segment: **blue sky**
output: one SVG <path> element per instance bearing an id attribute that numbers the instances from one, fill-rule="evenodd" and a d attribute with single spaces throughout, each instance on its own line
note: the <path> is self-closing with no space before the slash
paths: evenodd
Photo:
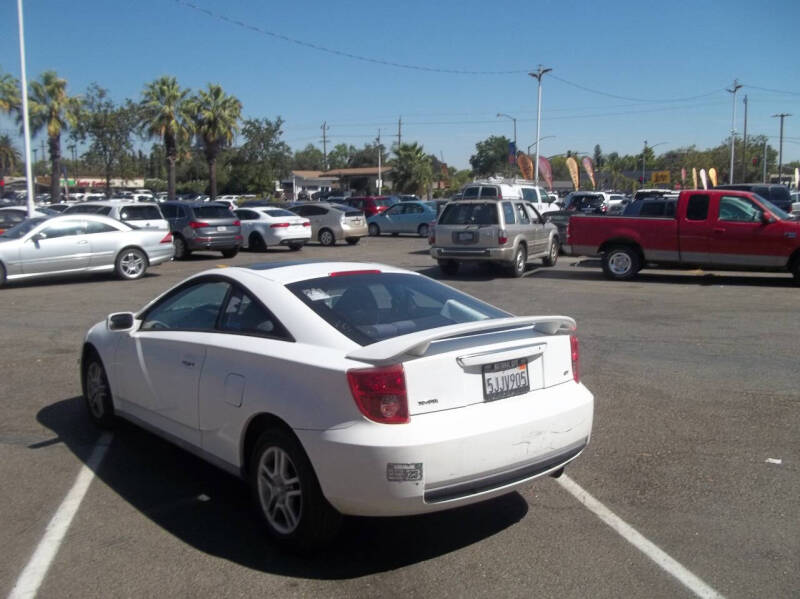
<path id="1" fill-rule="evenodd" d="M 606 152 L 638 153 L 646 138 L 651 145 L 665 141 L 655 152 L 693 144 L 703 148 L 718 144 L 730 134 L 732 97 L 723 90 L 736 78 L 746 85 L 737 96 L 737 132 L 742 133 L 743 94 L 749 99 L 748 133 L 767 133 L 777 148 L 779 125 L 770 115 L 784 111 L 795 115 L 785 121 L 784 162 L 800 159 L 800 1 L 674 1 L 669 3 L 548 1 L 503 4 L 467 0 L 456 2 L 283 2 L 244 0 L 191 0 L 195 5 L 263 30 L 346 53 L 402 64 L 462 71 L 522 71 L 503 75 L 456 74 L 394 67 L 334 55 L 238 26 L 172 0 L 85 0 L 73 3 L 53 0 L 25 0 L 27 66 L 29 79 L 50 68 L 69 80 L 70 93 L 82 93 L 93 80 L 108 88 L 116 98 L 138 98 L 145 83 L 163 74 L 175 75 L 186 87 L 197 88 L 214 81 L 242 100 L 246 117 L 284 118 L 284 139 L 294 148 L 321 142 L 321 123 L 328 122 L 330 143 L 361 145 L 381 133 L 390 143 L 402 115 L 404 141 L 416 141 L 458 168 L 465 168 L 477 142 L 493 134 L 512 136 L 512 121 L 495 117 L 499 111 L 517 117 L 518 144 L 522 150 L 535 140 L 536 82 L 524 72 L 542 64 L 554 70 L 543 78 L 542 129 L 542 154 L 550 155 L 570 150 L 591 152 L 596 143 Z M 2 70 L 19 76 L 16 2 L 0 5 Z M 6 118 L 0 127 L 16 134 L 16 127 Z M 608 94 L 591 93 L 573 84 Z"/>

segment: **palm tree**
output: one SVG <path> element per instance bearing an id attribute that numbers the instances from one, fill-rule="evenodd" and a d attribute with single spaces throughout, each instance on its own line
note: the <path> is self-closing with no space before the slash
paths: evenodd
<path id="1" fill-rule="evenodd" d="M 18 110 L 20 105 L 20 89 L 18 80 L 7 73 L 0 73 L 0 112 L 8 114 Z"/>
<path id="2" fill-rule="evenodd" d="M 215 200 L 217 191 L 216 180 L 216 159 L 221 149 L 232 142 L 234 135 L 238 130 L 238 122 L 241 116 L 242 103 L 236 98 L 226 94 L 219 84 L 209 84 L 207 91 L 200 90 L 190 103 L 190 108 L 197 132 L 203 142 L 204 150 L 209 169 L 210 189 L 211 200 Z"/>
<path id="3" fill-rule="evenodd" d="M 422 147 L 416 143 L 399 145 L 394 151 L 397 158 L 393 161 L 392 180 L 394 189 L 399 192 L 422 195 L 432 180 L 432 170 L 430 157 L 426 155 Z"/>
<path id="4" fill-rule="evenodd" d="M 8 135 L 2 135 L 0 138 L 0 177 L 14 170 L 21 162 L 21 158 L 19 153 Z"/>
<path id="5" fill-rule="evenodd" d="M 76 125 L 81 107 L 81 98 L 69 96 L 66 91 L 67 81 L 59 77 L 55 71 L 45 71 L 40 77 L 40 81 L 33 81 L 30 86 L 29 107 L 29 113 L 31 132 L 34 136 L 45 129 L 48 139 L 48 144 L 51 163 L 51 201 L 55 202 L 59 196 L 60 165 L 61 153 L 60 141 L 62 132 Z"/>
<path id="6" fill-rule="evenodd" d="M 175 167 L 179 152 L 179 144 L 189 138 L 193 130 L 193 123 L 189 112 L 188 98 L 190 90 L 181 88 L 174 77 L 164 76 L 146 85 L 142 94 L 143 98 L 139 105 L 140 111 L 140 126 L 146 135 L 163 139 L 168 172 L 168 200 L 175 200 Z"/>

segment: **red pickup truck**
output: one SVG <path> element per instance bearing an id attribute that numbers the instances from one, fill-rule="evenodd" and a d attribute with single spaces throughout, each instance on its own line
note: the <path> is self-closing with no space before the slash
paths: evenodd
<path id="1" fill-rule="evenodd" d="M 683 265 L 708 268 L 790 271 L 800 282 L 800 222 L 754 193 L 728 190 L 685 190 L 679 194 L 674 217 L 640 217 L 572 216 L 569 221 L 565 253 L 574 255 L 601 256 L 604 274 L 609 278 L 619 280 L 632 279 L 644 265 Z"/>

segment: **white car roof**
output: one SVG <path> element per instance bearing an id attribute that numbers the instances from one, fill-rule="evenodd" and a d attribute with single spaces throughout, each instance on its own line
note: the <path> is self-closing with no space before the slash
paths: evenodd
<path id="1" fill-rule="evenodd" d="M 250 264 L 242 267 L 231 267 L 221 270 L 217 268 L 206 270 L 195 276 L 224 274 L 244 283 L 254 277 L 278 283 L 284 285 L 299 281 L 329 276 L 333 273 L 342 273 L 356 271 L 379 271 L 383 273 L 400 273 L 417 275 L 418 273 L 389 265 L 376 263 L 323 261 L 290 261 L 286 262 L 271 262 Z"/>
<path id="2" fill-rule="evenodd" d="M 93 214 L 75 213 L 71 214 L 63 214 L 49 217 L 46 222 L 57 222 L 61 220 L 82 220 L 93 221 L 108 224 L 120 230 L 134 230 L 132 227 L 121 221 L 105 216 Z"/>

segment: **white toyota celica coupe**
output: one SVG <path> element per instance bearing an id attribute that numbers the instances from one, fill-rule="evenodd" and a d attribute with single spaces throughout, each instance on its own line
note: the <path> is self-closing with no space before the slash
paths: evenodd
<path id="1" fill-rule="evenodd" d="M 100 426 L 110 426 L 119 415 L 149 429 L 250 482 L 255 502 L 272 538 L 296 548 L 320 545 L 334 536 L 342 515 L 379 516 L 421 514 L 485 500 L 514 490 L 543 474 L 559 474 L 589 443 L 593 417 L 593 395 L 579 382 L 578 349 L 574 320 L 563 316 L 515 316 L 424 276 L 387 265 L 337 262 L 282 263 L 208 270 L 186 279 L 135 313 L 115 313 L 89 330 L 82 350 L 81 372 L 84 393 L 91 418 Z"/>

